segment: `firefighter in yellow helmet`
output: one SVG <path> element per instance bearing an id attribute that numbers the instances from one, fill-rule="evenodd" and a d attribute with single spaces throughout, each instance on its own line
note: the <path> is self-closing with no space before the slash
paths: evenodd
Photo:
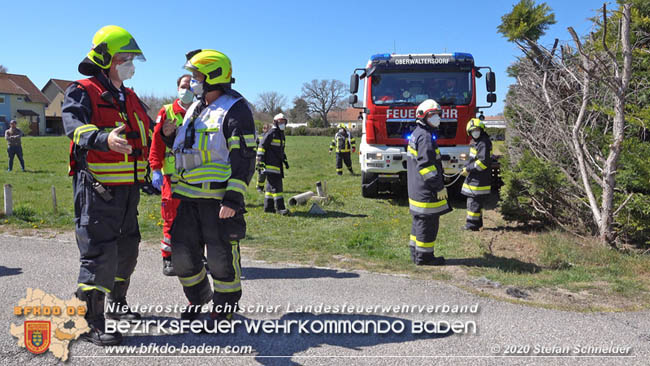
<path id="1" fill-rule="evenodd" d="M 233 82 L 231 61 L 224 53 L 208 49 L 199 49 L 188 53 L 185 68 L 192 73 L 191 88 L 197 99 L 187 110 L 182 124 L 178 127 L 171 122 L 163 126 L 163 139 L 175 155 L 176 169 L 172 176 L 173 197 L 181 200 L 171 230 L 171 240 L 173 249 L 172 264 L 181 283 L 186 297 L 192 306 L 180 317 L 192 320 L 202 316 L 199 307 L 212 301 L 211 319 L 218 320 L 231 319 L 242 293 L 239 240 L 245 236 L 246 227 L 244 195 L 254 171 L 256 134 L 252 111 L 246 99 L 230 87 Z M 212 286 L 202 259 L 206 247 Z"/>
<path id="2" fill-rule="evenodd" d="M 355 143 L 355 139 L 350 133 L 344 124 L 341 123 L 337 126 L 338 130 L 330 144 L 329 153 L 331 154 L 332 150 L 335 150 L 336 156 L 336 169 L 337 175 L 342 175 L 343 170 L 342 166 L 344 162 L 351 175 L 355 175 L 352 168 L 351 157 L 351 152 L 355 152 L 356 148 Z"/>
<path id="3" fill-rule="evenodd" d="M 416 265 L 441 265 L 445 263 L 445 258 L 434 256 L 434 249 L 439 226 L 439 217 L 451 211 L 451 208 L 447 201 L 447 190 L 444 184 L 444 173 L 441 161 L 441 155 L 436 142 L 436 129 L 440 126 L 441 109 L 438 103 L 432 99 L 426 99 L 416 109 L 417 126 L 409 138 L 407 149 L 407 173 L 409 204 L 409 210 L 413 219 L 409 246 L 411 254 L 411 258 Z"/>
<path id="4" fill-rule="evenodd" d="M 476 231 L 480 229 L 483 225 L 482 209 L 491 191 L 491 185 L 492 145 L 489 136 L 486 132 L 484 123 L 479 118 L 473 118 L 467 123 L 466 132 L 472 138 L 469 159 L 461 174 L 467 177 L 462 187 L 461 193 L 467 197 L 467 209 L 466 224 L 462 229 Z"/>
<path id="5" fill-rule="evenodd" d="M 105 316 L 115 319 L 132 320 L 140 318 L 139 314 L 131 312 L 126 305 L 127 289 L 137 261 L 139 243 L 141 238 L 137 218 L 140 185 L 144 182 L 150 138 L 150 120 L 143 105 L 133 90 L 124 87 L 124 81 L 132 77 L 135 71 L 134 59 L 144 60 L 143 53 L 130 33 L 118 26 L 110 25 L 102 28 L 94 35 L 92 48 L 78 67 L 79 72 L 90 77 L 73 83 L 66 89 L 62 109 L 62 120 L 66 134 L 72 141 L 70 147 L 70 174 L 73 178 L 75 231 L 81 262 L 76 296 L 87 303 L 86 318 L 91 330 L 82 338 L 98 345 L 111 345 L 121 343 L 120 333 L 105 333 L 104 296 L 112 303 Z"/>

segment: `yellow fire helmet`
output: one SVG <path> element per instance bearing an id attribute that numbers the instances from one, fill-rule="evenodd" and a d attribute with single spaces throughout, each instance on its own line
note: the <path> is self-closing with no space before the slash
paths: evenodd
<path id="1" fill-rule="evenodd" d="M 109 25 L 103 27 L 96 32 L 92 41 L 93 45 L 91 50 L 87 54 L 88 59 L 101 68 L 106 69 L 110 68 L 113 57 L 117 53 L 134 53 L 137 60 L 146 61 L 142 51 L 131 34 L 121 27 L 113 25 Z"/>
<path id="2" fill-rule="evenodd" d="M 478 118 L 473 118 L 468 121 L 468 122 L 466 126 L 466 131 L 467 135 L 469 135 L 471 131 L 478 128 L 478 129 L 485 130 L 485 124 Z"/>
<path id="3" fill-rule="evenodd" d="M 209 49 L 199 49 L 187 53 L 186 55 L 187 61 L 184 66 L 185 69 L 192 72 L 197 71 L 207 76 L 204 82 L 208 85 L 229 84 L 234 83 L 234 79 L 232 77 L 232 68 L 230 59 L 224 54 L 218 51 Z"/>

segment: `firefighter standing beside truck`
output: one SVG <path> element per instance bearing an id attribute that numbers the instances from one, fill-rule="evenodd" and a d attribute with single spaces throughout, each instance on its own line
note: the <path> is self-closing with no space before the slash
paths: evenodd
<path id="1" fill-rule="evenodd" d="M 491 191 L 491 185 L 492 145 L 489 136 L 486 132 L 484 123 L 479 118 L 472 118 L 468 123 L 466 127 L 466 133 L 472 137 L 469 160 L 463 169 L 462 173 L 466 178 L 462 188 L 461 193 L 467 197 L 467 210 L 466 223 L 463 229 L 467 230 L 476 231 L 480 229 L 483 225 L 482 209 Z"/>
<path id="2" fill-rule="evenodd" d="M 187 53 L 185 68 L 192 72 L 191 88 L 198 100 L 188 109 L 182 125 L 178 128 L 170 121 L 163 126 L 163 139 L 167 145 L 172 145 L 175 156 L 176 171 L 172 177 L 173 196 L 181 200 L 171 231 L 171 238 L 173 250 L 172 263 L 186 297 L 194 308 L 189 308 L 181 315 L 182 319 L 192 320 L 202 316 L 199 307 L 212 301 L 213 305 L 210 318 L 217 321 L 231 319 L 242 294 L 241 285 L 241 268 L 239 240 L 245 236 L 246 227 L 244 194 L 254 172 L 255 154 L 255 127 L 252 112 L 245 98 L 230 87 L 233 82 L 231 60 L 224 54 L 214 50 L 200 49 Z M 211 286 L 203 260 L 205 247 L 213 286 Z"/>
<path id="3" fill-rule="evenodd" d="M 415 129 L 409 138 L 407 149 L 407 162 L 409 209 L 412 216 L 412 226 L 409 245 L 412 261 L 417 265 L 441 265 L 445 263 L 445 258 L 434 256 L 434 248 L 439 226 L 439 220 L 440 216 L 452 211 L 447 201 L 447 190 L 444 185 L 444 178 L 440 152 L 437 145 L 435 131 L 440 126 L 441 109 L 436 101 L 429 99 L 424 101 L 417 107 L 416 114 L 417 123 Z"/>
<path id="4" fill-rule="evenodd" d="M 163 126 L 165 121 L 171 121 L 177 126 L 181 125 L 187 109 L 191 105 L 194 96 L 190 89 L 191 75 L 187 74 L 177 78 L 177 90 L 178 98 L 171 103 L 163 106 L 158 113 L 152 139 L 152 145 L 149 160 L 153 174 L 152 185 L 161 192 L 161 214 L 163 221 L 163 238 L 161 242 L 161 251 L 163 262 L 163 275 L 170 276 L 175 276 L 171 260 L 172 251 L 170 230 L 180 201 L 172 196 L 171 177 L 175 170 L 175 160 L 170 148 L 167 148 L 161 136 Z"/>
<path id="5" fill-rule="evenodd" d="M 284 131 L 287 121 L 283 113 L 278 113 L 274 118 L 273 125 L 262 138 L 258 147 L 257 154 L 257 164 L 266 178 L 265 196 L 264 205 L 264 212 L 277 213 L 288 216 L 289 212 L 285 206 L 283 195 L 283 188 L 284 168 L 289 169 L 289 166 L 285 152 L 285 138 Z"/>
<path id="6" fill-rule="evenodd" d="M 70 173 L 73 177 L 75 223 L 75 235 L 80 254 L 80 269 L 76 296 L 87 304 L 86 319 L 91 330 L 81 338 L 101 346 L 119 344 L 123 338 L 119 332 L 109 334 L 105 332 L 104 304 L 105 296 L 117 306 L 105 315 L 114 319 L 129 320 L 139 319 L 140 315 L 129 310 L 126 301 L 127 289 L 137 261 L 139 243 L 141 238 L 137 218 L 137 207 L 140 196 L 140 183 L 144 182 L 150 135 L 150 119 L 135 92 L 123 86 L 124 81 L 131 78 L 135 71 L 133 59 L 144 59 L 143 54 L 131 34 L 119 26 L 105 26 L 94 35 L 92 48 L 78 67 L 80 73 L 91 77 L 73 82 L 66 90 L 62 108 L 62 120 L 67 136 L 72 139 L 70 147 Z"/>
<path id="7" fill-rule="evenodd" d="M 336 154 L 336 169 L 337 175 L 342 175 L 343 171 L 342 166 L 344 162 L 351 175 L 354 175 L 351 162 L 351 151 L 356 152 L 355 139 L 350 134 L 343 124 L 339 124 L 337 133 L 336 133 L 334 138 L 331 142 L 329 149 L 330 155 L 333 149 Z"/>

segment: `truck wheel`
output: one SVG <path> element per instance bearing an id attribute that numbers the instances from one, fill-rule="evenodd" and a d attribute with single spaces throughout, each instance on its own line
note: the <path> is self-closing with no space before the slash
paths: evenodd
<path id="1" fill-rule="evenodd" d="M 362 186 L 361 184 L 362 196 L 365 198 L 377 198 L 378 194 L 379 183 L 377 178 L 377 174 L 372 173 L 368 173 L 362 172 Z"/>

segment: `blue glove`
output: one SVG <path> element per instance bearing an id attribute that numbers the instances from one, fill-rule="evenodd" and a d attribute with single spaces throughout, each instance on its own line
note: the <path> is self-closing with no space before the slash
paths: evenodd
<path id="1" fill-rule="evenodd" d="M 154 170 L 153 173 L 152 185 L 157 189 L 160 191 L 163 184 L 163 175 L 160 170 Z"/>

